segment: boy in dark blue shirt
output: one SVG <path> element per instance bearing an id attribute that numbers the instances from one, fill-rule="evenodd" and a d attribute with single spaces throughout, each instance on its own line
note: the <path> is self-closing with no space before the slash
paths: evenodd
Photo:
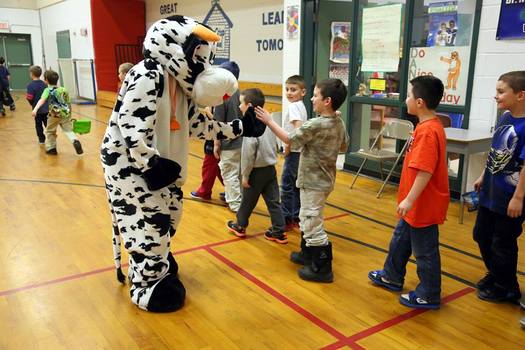
<path id="1" fill-rule="evenodd" d="M 5 66 L 5 61 L 4 57 L 0 57 L 0 81 L 1 79 L 0 87 L 1 85 L 3 95 L 2 102 L 9 106 L 11 111 L 15 111 L 15 104 L 13 99 L 10 93 L 9 86 L 9 79 L 10 75 L 8 70 Z"/>
<path id="2" fill-rule="evenodd" d="M 37 66 L 31 66 L 29 70 L 32 81 L 27 85 L 26 99 L 31 105 L 33 110 L 36 105 L 40 99 L 43 92 L 47 86 L 40 78 L 42 71 L 41 67 Z M 47 101 L 39 110 L 35 117 L 35 127 L 38 138 L 40 144 L 45 144 L 45 140 L 44 129 L 47 125 L 48 106 Z"/>
<path id="3" fill-rule="evenodd" d="M 499 108 L 507 110 L 501 117 L 496 126 L 490 151 L 484 171 L 474 184 L 474 189 L 480 193 L 479 209 L 473 234 L 474 240 L 478 243 L 482 257 L 488 272 L 477 284 L 479 298 L 488 301 L 517 303 L 521 296 L 517 276 L 517 266 L 518 250 L 517 239 L 522 232 L 522 224 L 525 218 L 523 211 L 525 191 L 525 172 L 523 168 L 525 161 L 525 71 L 516 71 L 502 74 L 497 82 L 495 99 Z"/>

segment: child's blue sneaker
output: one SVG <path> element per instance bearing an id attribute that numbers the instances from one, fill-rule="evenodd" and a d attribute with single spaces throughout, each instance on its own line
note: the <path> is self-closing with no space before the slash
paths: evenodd
<path id="1" fill-rule="evenodd" d="M 431 303 L 421 298 L 417 297 L 415 291 L 411 291 L 407 294 L 402 294 L 399 299 L 400 303 L 405 306 L 418 309 L 439 309 L 440 307 L 440 303 Z"/>
<path id="2" fill-rule="evenodd" d="M 381 286 L 390 290 L 398 292 L 402 290 L 403 286 L 402 284 L 389 281 L 385 276 L 386 275 L 384 271 L 385 270 L 373 270 L 375 271 L 370 271 L 368 274 L 369 279 L 375 284 Z"/>

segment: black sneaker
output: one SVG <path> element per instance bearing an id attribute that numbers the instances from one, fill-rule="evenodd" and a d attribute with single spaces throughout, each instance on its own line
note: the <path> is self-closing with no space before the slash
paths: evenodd
<path id="1" fill-rule="evenodd" d="M 493 275 L 489 272 L 487 272 L 485 276 L 477 282 L 476 287 L 479 290 L 489 288 L 493 286 L 495 281 Z"/>
<path id="2" fill-rule="evenodd" d="M 265 239 L 276 242 L 282 244 L 287 244 L 288 242 L 287 235 L 283 232 L 281 231 L 275 232 L 270 229 L 265 232 L 264 237 Z"/>
<path id="3" fill-rule="evenodd" d="M 233 233 L 238 237 L 242 238 L 246 237 L 246 232 L 245 228 L 239 225 L 235 222 L 231 220 L 227 222 L 227 224 L 228 230 Z"/>
<path id="4" fill-rule="evenodd" d="M 479 299 L 491 302 L 499 303 L 504 302 L 508 302 L 514 304 L 518 304 L 521 297 L 521 294 L 519 290 L 507 290 L 497 286 L 498 285 L 494 285 L 488 288 L 477 291 L 477 295 Z"/>
<path id="5" fill-rule="evenodd" d="M 57 155 L 57 151 L 56 148 L 51 148 L 53 149 L 46 150 L 46 154 L 53 155 Z"/>
<path id="6" fill-rule="evenodd" d="M 15 104 L 12 104 L 10 107 L 10 111 L 15 111 L 16 107 Z"/>
<path id="7" fill-rule="evenodd" d="M 83 154 L 83 151 L 82 146 L 79 140 L 75 140 L 73 141 L 73 145 L 75 149 L 75 150 L 78 155 Z"/>

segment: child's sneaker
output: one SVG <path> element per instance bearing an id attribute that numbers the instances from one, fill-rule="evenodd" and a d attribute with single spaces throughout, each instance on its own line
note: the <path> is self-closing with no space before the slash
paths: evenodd
<path id="1" fill-rule="evenodd" d="M 246 229 L 239 225 L 235 222 L 231 220 L 227 223 L 228 230 L 233 233 L 238 237 L 244 238 L 245 236 L 246 238 Z"/>
<path id="2" fill-rule="evenodd" d="M 15 111 L 16 107 L 14 103 L 11 105 L 10 106 L 10 111 Z"/>
<path id="3" fill-rule="evenodd" d="M 489 272 L 487 272 L 485 276 L 477 282 L 476 287 L 479 290 L 488 288 L 493 286 L 494 282 L 495 282 L 494 279 L 493 275 Z"/>
<path id="4" fill-rule="evenodd" d="M 477 291 L 477 295 L 479 299 L 486 301 L 498 303 L 503 302 L 508 302 L 514 304 L 518 304 L 521 297 L 521 294 L 519 290 L 508 290 L 501 288 L 494 284 L 493 286 Z"/>
<path id="5" fill-rule="evenodd" d="M 51 148 L 53 149 L 46 150 L 46 154 L 53 155 L 57 155 L 57 151 L 56 148 Z"/>
<path id="6" fill-rule="evenodd" d="M 75 149 L 75 150 L 78 155 L 83 154 L 83 151 L 82 146 L 79 140 L 75 140 L 73 141 L 73 145 Z"/>
<path id="7" fill-rule="evenodd" d="M 282 244 L 287 244 L 288 242 L 287 236 L 284 232 L 280 231 L 276 232 L 272 231 L 271 228 L 265 232 L 264 237 L 265 239 L 276 242 Z"/>
<path id="8" fill-rule="evenodd" d="M 525 309 L 525 298 L 523 298 L 520 302 L 520 304 L 521 308 Z"/>
<path id="9" fill-rule="evenodd" d="M 195 199 L 206 200 L 211 200 L 211 196 L 205 196 L 201 195 L 197 192 L 196 191 L 192 191 L 191 193 L 190 191 L 190 197 Z"/>
<path id="10" fill-rule="evenodd" d="M 368 278 L 375 284 L 383 287 L 390 290 L 398 292 L 402 290 L 403 286 L 403 284 L 392 282 L 388 280 L 385 276 L 385 274 L 384 270 L 373 270 L 375 271 L 370 271 L 368 274 Z"/>
<path id="11" fill-rule="evenodd" d="M 520 322 L 521 326 L 525 328 L 525 317 L 521 319 Z"/>
<path id="12" fill-rule="evenodd" d="M 440 304 L 439 302 L 435 303 L 431 303 L 421 298 L 417 297 L 415 291 L 411 291 L 407 294 L 402 294 L 399 299 L 400 303 L 405 306 L 418 309 L 438 309 L 440 308 Z"/>

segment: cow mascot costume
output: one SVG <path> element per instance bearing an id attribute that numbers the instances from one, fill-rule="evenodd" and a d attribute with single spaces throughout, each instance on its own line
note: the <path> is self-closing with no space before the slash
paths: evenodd
<path id="1" fill-rule="evenodd" d="M 170 251 L 170 240 L 175 233 L 182 214 L 182 186 L 186 179 L 189 136 L 205 139 L 226 139 L 241 136 L 260 136 L 264 131 L 264 126 L 252 115 L 226 123 L 217 122 L 201 111 L 201 107 L 218 105 L 237 90 L 236 78 L 228 70 L 211 66 L 216 43 L 221 38 L 210 29 L 190 18 L 182 16 L 173 16 L 154 23 L 148 31 L 144 43 L 144 59 L 128 72 L 121 88 L 101 146 L 101 157 L 113 224 L 113 243 L 118 280 L 122 282 L 126 281 L 120 267 L 120 237 L 129 254 L 128 275 L 132 302 L 142 309 L 155 312 L 169 312 L 182 308 L 186 291 L 178 276 L 178 266 Z"/>

